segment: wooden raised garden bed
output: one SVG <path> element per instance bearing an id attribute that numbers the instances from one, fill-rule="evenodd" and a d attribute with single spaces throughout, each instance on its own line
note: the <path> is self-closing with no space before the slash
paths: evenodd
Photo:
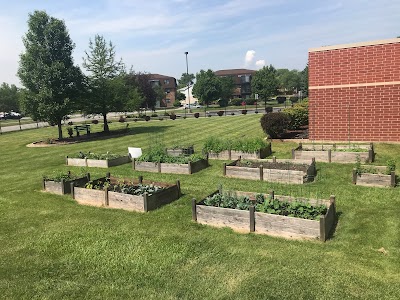
<path id="1" fill-rule="evenodd" d="M 252 232 L 290 238 L 318 239 L 322 241 L 326 241 L 335 225 L 336 217 L 335 196 L 331 196 L 329 200 L 322 200 L 301 198 L 297 198 L 286 196 L 275 195 L 272 191 L 270 194 L 263 194 L 265 198 L 269 197 L 288 202 L 301 201 L 309 203 L 313 206 L 320 205 L 325 205 L 327 209 L 325 214 L 319 215 L 316 220 L 312 219 L 305 219 L 256 211 L 254 204 L 250 205 L 248 210 L 243 210 L 211 206 L 204 205 L 205 199 L 197 203 L 195 199 L 192 200 L 192 219 L 199 223 L 219 227 L 228 227 L 240 232 Z M 238 196 L 245 196 L 249 197 L 251 202 L 255 203 L 255 193 L 236 191 L 234 193 Z M 210 197 L 220 192 L 216 191 L 209 196 Z"/>
<path id="2" fill-rule="evenodd" d="M 164 188 L 152 194 L 145 193 L 141 195 L 135 195 L 112 191 L 108 189 L 100 190 L 84 188 L 83 186 L 79 187 L 72 185 L 72 196 L 79 204 L 103 207 L 121 209 L 132 211 L 145 212 L 154 210 L 166 204 L 173 202 L 181 196 L 180 185 L 179 181 L 175 184 L 147 181 L 141 177 L 137 180 L 125 179 L 122 181 L 118 178 L 112 177 L 105 177 L 93 181 L 93 184 L 98 184 L 99 182 L 103 182 L 108 178 L 111 184 L 120 184 L 123 182 L 132 185 L 137 185 L 141 184 L 148 185 L 150 184 Z"/>
<path id="3" fill-rule="evenodd" d="M 313 157 L 318 161 L 325 162 L 348 163 L 352 163 L 356 162 L 358 156 L 362 162 L 374 162 L 375 155 L 373 143 L 369 144 L 358 144 L 352 147 L 358 151 L 350 151 L 353 149 L 347 145 L 325 144 L 304 144 L 300 143 L 298 147 L 292 150 L 292 159 L 310 159 Z"/>
<path id="4" fill-rule="evenodd" d="M 244 159 L 261 159 L 266 157 L 272 154 L 272 150 L 271 145 L 270 143 L 269 145 L 263 148 L 262 148 L 258 151 L 250 153 L 240 151 L 232 150 L 225 150 L 218 153 L 212 152 L 208 152 L 208 155 L 210 159 L 230 160 L 235 159 L 241 158 Z"/>
<path id="5" fill-rule="evenodd" d="M 316 171 L 315 160 L 313 159 L 305 163 L 306 162 L 301 163 L 293 160 L 282 160 L 272 159 L 274 160 L 256 161 L 248 161 L 236 160 L 229 164 L 224 163 L 223 168 L 223 175 L 229 177 L 274 182 L 294 184 L 301 184 L 312 181 L 316 175 Z"/>
<path id="6" fill-rule="evenodd" d="M 50 179 L 43 178 L 42 185 L 44 191 L 47 192 L 60 195 L 69 194 L 71 193 L 71 183 L 73 183 L 76 185 L 83 185 L 90 181 L 90 175 L 89 173 L 85 176 L 73 179 L 65 179 L 63 177 L 60 181 L 48 180 Z"/>
<path id="7" fill-rule="evenodd" d="M 186 174 L 192 174 L 197 172 L 209 166 L 207 159 L 202 159 L 195 162 L 188 162 L 188 164 L 168 163 L 147 162 L 143 162 L 133 159 L 132 166 L 134 170 L 141 171 L 154 172 L 163 173 Z"/>
<path id="8" fill-rule="evenodd" d="M 122 156 L 117 158 L 111 159 L 100 160 L 83 158 L 84 159 L 76 158 L 69 158 L 67 155 L 66 160 L 66 164 L 70 166 L 94 167 L 105 168 L 107 168 L 124 164 L 129 163 L 131 160 L 129 156 Z"/>
<path id="9" fill-rule="evenodd" d="M 194 154 L 194 147 L 192 146 L 188 147 L 180 148 L 171 149 L 168 149 L 166 150 L 168 155 L 173 156 L 182 156 L 182 155 L 186 156 Z"/>
<path id="10" fill-rule="evenodd" d="M 359 172 L 354 167 L 353 174 L 352 178 L 353 184 L 365 186 L 378 187 L 396 187 L 396 178 L 395 171 L 391 171 L 391 175 L 385 174 L 387 167 L 382 166 L 361 165 L 361 172 Z M 374 173 L 369 173 L 367 169 L 374 169 Z"/>

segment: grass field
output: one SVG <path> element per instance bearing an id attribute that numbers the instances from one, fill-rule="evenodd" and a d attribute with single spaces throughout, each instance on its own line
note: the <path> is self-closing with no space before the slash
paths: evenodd
<path id="1" fill-rule="evenodd" d="M 145 214 L 77 205 L 69 196 L 57 196 L 41 192 L 41 176 L 56 170 L 66 170 L 64 156 L 80 151 L 127 153 L 127 146 L 146 147 L 160 139 L 167 145 L 193 143 L 197 152 L 208 135 L 228 136 L 233 139 L 251 136 L 262 136 L 257 114 L 225 118 L 208 118 L 130 123 L 131 134 L 126 136 L 70 145 L 42 148 L 27 148 L 26 144 L 58 135 L 55 127 L 0 135 L 0 298 L 5 299 L 275 299 L 400 299 L 400 188 L 384 189 L 351 185 L 351 165 L 317 163 L 318 174 L 315 182 L 304 186 L 276 184 L 246 180 L 223 178 L 222 173 L 222 161 L 211 161 L 211 167 L 191 175 L 176 175 L 134 172 L 129 164 L 109 169 L 112 174 L 136 178 L 139 174 L 150 180 L 172 182 L 180 179 L 184 195 L 178 200 L 157 210 Z M 332 194 L 336 194 L 339 223 L 333 236 L 328 242 L 292 240 L 253 234 L 238 234 L 229 229 L 218 229 L 191 222 L 191 199 L 204 197 L 215 189 L 219 183 L 227 189 L 262 192 L 274 189 L 276 193 L 310 197 L 327 198 Z M 376 144 L 376 164 L 384 166 L 387 159 L 394 158 L 400 168 L 400 145 Z M 272 149 L 278 158 L 288 158 L 294 143 L 273 142 Z M 106 169 L 90 169 L 92 176 L 104 175 Z M 114 122 L 110 125 L 112 129 L 126 125 Z"/>

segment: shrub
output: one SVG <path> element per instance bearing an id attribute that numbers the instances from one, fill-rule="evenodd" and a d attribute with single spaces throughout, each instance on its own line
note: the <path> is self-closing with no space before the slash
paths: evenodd
<path id="1" fill-rule="evenodd" d="M 73 129 L 71 127 L 67 127 L 67 132 L 70 138 L 72 138 L 73 134 Z"/>
<path id="2" fill-rule="evenodd" d="M 241 98 L 234 98 L 230 100 L 230 105 L 237 106 L 241 106 L 243 101 L 243 99 Z"/>
<path id="3" fill-rule="evenodd" d="M 173 120 L 177 119 L 176 118 L 176 115 L 173 113 L 170 114 L 170 119 Z"/>
<path id="4" fill-rule="evenodd" d="M 233 150 L 251 153 L 255 152 L 269 145 L 270 144 L 261 138 L 242 138 L 235 140 L 231 140 L 220 138 L 221 137 L 209 136 L 206 140 L 203 148 L 204 152 L 210 152 L 219 153 L 225 150 Z"/>
<path id="5" fill-rule="evenodd" d="M 242 99 L 242 103 L 244 101 L 246 105 L 255 105 L 255 102 L 257 102 L 257 100 L 253 98 L 245 98 L 247 99 Z"/>
<path id="6" fill-rule="evenodd" d="M 68 123 L 69 126 L 72 126 L 73 124 L 72 120 L 71 122 L 70 120 Z"/>
<path id="7" fill-rule="evenodd" d="M 95 119 L 91 121 L 93 125 L 94 124 L 98 124 L 100 122 L 96 119 Z"/>
<path id="8" fill-rule="evenodd" d="M 268 113 L 272 113 L 273 111 L 273 107 L 271 106 L 269 106 L 265 108 L 265 112 Z"/>
<path id="9" fill-rule="evenodd" d="M 287 100 L 286 96 L 280 96 L 276 97 L 276 102 L 277 100 L 278 104 L 282 104 L 285 103 L 286 99 Z"/>
<path id="10" fill-rule="evenodd" d="M 218 116 L 223 116 L 224 115 L 224 111 L 219 111 L 217 112 Z"/>
<path id="11" fill-rule="evenodd" d="M 201 113 L 196 112 L 198 113 L 194 113 L 194 117 L 197 118 L 199 118 L 200 114 Z"/>
<path id="12" fill-rule="evenodd" d="M 125 118 L 122 116 L 119 117 L 119 122 L 124 123 L 125 122 Z"/>
<path id="13" fill-rule="evenodd" d="M 236 114 L 234 113 L 233 111 L 231 114 L 232 116 Z"/>
<path id="14" fill-rule="evenodd" d="M 158 117 L 158 114 L 154 113 L 150 116 L 153 117 Z"/>
<path id="15" fill-rule="evenodd" d="M 167 111 L 166 113 L 165 111 L 164 116 L 170 116 L 170 115 Z"/>
<path id="16" fill-rule="evenodd" d="M 163 117 L 159 117 L 159 120 L 162 121 L 163 119 Z"/>
<path id="17" fill-rule="evenodd" d="M 181 105 L 180 101 L 174 101 L 173 106 L 176 107 L 180 107 Z"/>
<path id="18" fill-rule="evenodd" d="M 287 108 L 282 112 L 286 113 L 289 116 L 290 120 L 289 129 L 299 129 L 301 126 L 308 125 L 308 101 L 303 101 L 305 102 L 295 104 L 293 107 Z"/>
<path id="19" fill-rule="evenodd" d="M 150 116 L 146 116 L 144 117 L 145 121 L 150 121 Z"/>
<path id="20" fill-rule="evenodd" d="M 243 110 L 240 112 L 244 115 L 248 114 L 247 113 L 247 110 Z"/>
<path id="21" fill-rule="evenodd" d="M 277 138 L 282 136 L 286 131 L 287 130 L 290 123 L 290 119 L 288 115 L 284 113 L 280 112 L 275 112 L 277 113 L 272 113 L 264 114 L 260 119 L 262 130 L 272 138 Z"/>
<path id="22" fill-rule="evenodd" d="M 294 103 L 298 102 L 298 98 L 299 100 L 298 96 L 292 96 L 288 99 L 293 103 Z"/>

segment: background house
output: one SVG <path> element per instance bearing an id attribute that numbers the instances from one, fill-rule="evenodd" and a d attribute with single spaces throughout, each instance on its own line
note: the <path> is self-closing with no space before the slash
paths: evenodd
<path id="1" fill-rule="evenodd" d="M 159 74 L 149 74 L 149 80 L 152 85 L 153 86 L 157 85 L 161 86 L 161 87 L 165 93 L 165 97 L 161 102 L 156 104 L 156 107 L 171 107 L 175 101 L 176 99 L 177 87 L 177 83 L 175 78 L 170 76 L 167 76 Z"/>
<path id="2" fill-rule="evenodd" d="M 255 70 L 243 69 L 228 69 L 224 70 L 219 70 L 214 72 L 216 76 L 223 77 L 230 76 L 233 78 L 236 87 L 233 94 L 232 93 L 232 98 L 247 98 L 251 97 L 251 80 L 253 75 L 256 71 Z"/>
<path id="3" fill-rule="evenodd" d="M 309 138 L 315 140 L 378 141 L 400 141 L 400 38 L 350 44 L 321 47 L 309 50 Z"/>
<path id="4" fill-rule="evenodd" d="M 189 104 L 188 92 L 188 88 L 187 86 L 178 90 L 178 92 L 180 92 L 184 94 L 186 98 L 183 100 L 181 102 L 182 105 Z M 191 105 L 198 104 L 199 102 L 199 100 L 195 97 L 194 97 L 192 93 L 193 87 L 194 86 L 193 84 L 189 86 L 189 91 L 190 103 Z"/>

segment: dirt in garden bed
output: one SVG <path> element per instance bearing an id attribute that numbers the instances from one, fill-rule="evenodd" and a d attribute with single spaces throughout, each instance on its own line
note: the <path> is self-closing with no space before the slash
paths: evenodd
<path id="1" fill-rule="evenodd" d="M 291 170 L 304 171 L 305 173 L 308 169 L 310 165 L 304 164 L 295 164 L 288 162 L 275 162 L 277 163 L 271 162 L 251 161 L 241 160 L 243 161 L 237 161 L 235 165 L 234 166 L 242 167 L 257 168 L 262 165 L 264 169 L 272 169 Z"/>

